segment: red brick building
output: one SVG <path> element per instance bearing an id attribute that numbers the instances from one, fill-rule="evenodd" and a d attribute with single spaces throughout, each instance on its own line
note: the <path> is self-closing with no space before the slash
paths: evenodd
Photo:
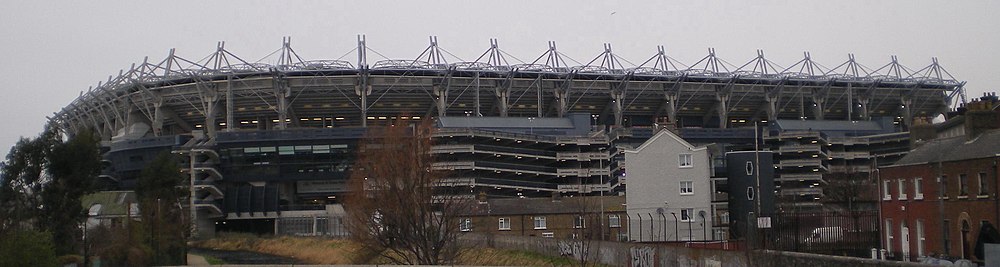
<path id="1" fill-rule="evenodd" d="M 602 233 L 604 240 L 617 240 L 627 237 L 628 216 L 625 211 L 625 198 L 622 196 L 588 197 L 491 199 L 480 202 L 470 213 L 463 216 L 460 220 L 460 230 L 469 233 L 482 233 L 494 235 L 534 236 L 542 237 L 599 239 Z M 602 217 L 601 206 L 604 210 Z"/>
<path id="2" fill-rule="evenodd" d="M 997 165 L 1000 160 L 1000 132 L 997 128 L 997 113 L 990 105 L 966 115 L 965 135 L 930 140 L 922 143 L 893 165 L 880 168 L 878 175 L 880 196 L 882 245 L 893 258 L 912 261 L 924 256 L 933 256 L 941 258 L 959 258 L 982 262 L 982 258 L 976 256 L 974 250 L 978 242 L 997 242 L 980 238 L 980 231 L 984 225 L 996 226 L 1000 219 L 1000 208 Z M 972 121 L 977 115 L 983 115 L 982 120 Z"/>

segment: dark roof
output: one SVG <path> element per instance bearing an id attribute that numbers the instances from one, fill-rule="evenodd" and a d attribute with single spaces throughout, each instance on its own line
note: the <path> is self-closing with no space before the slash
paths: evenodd
<path id="1" fill-rule="evenodd" d="M 967 140 L 967 136 L 960 136 L 931 140 L 911 151 L 905 156 L 896 162 L 894 165 L 901 165 L 938 162 L 958 161 L 962 160 L 994 157 L 1000 154 L 1000 130 L 990 130 L 971 140 Z"/>
<path id="2" fill-rule="evenodd" d="M 486 201 L 486 203 L 478 203 L 471 213 L 473 215 L 529 215 L 552 214 L 570 214 L 584 212 L 599 212 L 601 203 L 602 197 L 598 196 L 592 196 L 588 197 L 563 197 L 559 200 L 555 200 L 551 198 L 521 198 L 491 199 Z M 625 210 L 625 196 L 603 196 L 604 208 L 606 212 L 617 212 Z"/>

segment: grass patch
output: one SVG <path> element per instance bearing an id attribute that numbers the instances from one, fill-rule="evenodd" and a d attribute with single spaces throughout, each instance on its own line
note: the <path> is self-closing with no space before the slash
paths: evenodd
<path id="1" fill-rule="evenodd" d="M 226 264 L 226 262 L 220 259 L 210 256 L 201 256 L 211 265 L 222 265 Z"/>

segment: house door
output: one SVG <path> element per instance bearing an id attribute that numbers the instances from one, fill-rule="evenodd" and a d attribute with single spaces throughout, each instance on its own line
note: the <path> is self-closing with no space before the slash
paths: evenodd
<path id="1" fill-rule="evenodd" d="M 909 233 L 907 225 L 906 225 L 905 221 L 901 223 L 900 241 L 901 243 L 901 255 L 904 261 L 909 261 L 910 243 Z"/>

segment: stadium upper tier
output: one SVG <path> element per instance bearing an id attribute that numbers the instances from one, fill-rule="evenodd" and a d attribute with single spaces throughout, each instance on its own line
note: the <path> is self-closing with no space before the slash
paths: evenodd
<path id="1" fill-rule="evenodd" d="M 216 51 L 198 61 L 187 60 L 171 51 L 166 59 L 153 63 L 146 60 L 88 90 L 50 119 L 54 124 L 71 131 L 92 127 L 107 139 L 138 123 L 149 126 L 155 135 L 186 133 L 200 129 L 213 136 L 216 130 L 360 126 L 397 117 L 415 119 L 448 116 L 562 117 L 569 113 L 591 113 L 595 123 L 609 125 L 650 125 L 662 118 L 681 126 L 732 127 L 755 121 L 790 119 L 865 120 L 871 117 L 895 117 L 906 126 L 914 116 L 933 116 L 948 111 L 962 93 L 963 82 L 956 81 L 935 59 L 928 66 L 915 70 L 901 65 L 894 56 L 889 63 L 874 69 L 860 65 L 853 57 L 831 69 L 812 61 L 809 54 L 789 67 L 782 67 L 765 58 L 763 52 L 739 67 L 719 58 L 714 50 L 692 65 L 683 65 L 667 55 L 662 46 L 642 64 L 626 66 L 607 44 L 602 52 L 587 63 L 567 64 L 568 57 L 557 50 L 554 42 L 532 62 L 509 63 L 506 58 L 515 58 L 502 51 L 493 39 L 489 48 L 473 61 L 447 60 L 454 57 L 439 46 L 435 37 L 417 58 L 402 60 L 385 59 L 368 65 L 368 48 L 363 38 L 359 38 L 356 63 L 342 60 L 304 60 L 296 54 L 287 38 L 279 49 L 255 63 L 243 60 L 219 44 Z"/>

